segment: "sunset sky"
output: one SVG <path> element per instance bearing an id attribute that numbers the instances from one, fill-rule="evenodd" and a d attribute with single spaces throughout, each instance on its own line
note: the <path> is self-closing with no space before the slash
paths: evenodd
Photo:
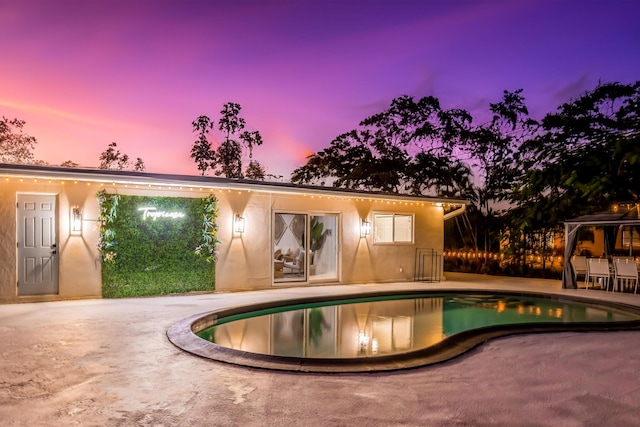
<path id="1" fill-rule="evenodd" d="M 394 96 L 437 96 L 445 108 L 464 108 L 479 115 L 506 90 L 522 88 L 533 117 L 540 118 L 563 103 L 595 87 L 598 81 L 630 83 L 640 79 L 640 0 L 414 0 L 226 0 L 3 0 L 0 5 L 0 116 L 27 120 L 25 132 L 37 138 L 36 157 L 54 165 L 69 159 L 84 166 L 97 167 L 99 154 L 114 140 L 128 156 L 143 158 L 150 173 L 199 174 L 189 154 L 195 136 L 190 123 L 202 114 L 217 121 L 224 102 L 239 102 L 249 131 L 259 130 L 265 142 L 253 154 L 272 173 L 288 177 L 293 169 L 304 164 L 306 155 L 326 147 L 334 137 L 355 127 L 364 117 L 385 110 Z"/>

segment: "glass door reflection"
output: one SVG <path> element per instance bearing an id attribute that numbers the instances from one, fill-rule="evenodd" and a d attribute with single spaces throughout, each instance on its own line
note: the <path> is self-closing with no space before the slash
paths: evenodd
<path id="1" fill-rule="evenodd" d="M 312 215 L 310 218 L 309 243 L 309 280 L 326 281 L 338 279 L 338 240 L 337 229 L 338 219 L 337 215 Z"/>
<path id="2" fill-rule="evenodd" d="M 274 282 L 305 282 L 307 279 L 307 257 L 306 244 L 307 222 L 307 215 L 303 214 L 287 213 L 275 213 L 274 218 L 273 250 L 274 276 Z"/>

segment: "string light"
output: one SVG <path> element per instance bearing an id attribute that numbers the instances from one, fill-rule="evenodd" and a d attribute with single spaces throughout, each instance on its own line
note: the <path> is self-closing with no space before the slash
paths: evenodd
<path id="1" fill-rule="evenodd" d="M 420 206 L 421 202 L 407 201 L 379 198 L 352 197 L 339 194 L 330 194 L 326 195 L 320 194 L 301 193 L 303 197 L 311 196 L 312 199 L 339 201 L 360 202 L 379 203 L 385 203 L 389 205 Z M 151 183 L 143 184 L 110 182 L 114 189 L 135 187 L 137 189 L 144 188 L 155 189 L 161 191 L 186 191 L 187 187 L 183 185 L 155 185 Z M 88 182 L 83 179 L 78 180 L 72 180 L 75 185 L 85 183 L 87 187 L 96 186 L 104 187 L 110 183 L 96 181 L 92 182 Z M 215 192 L 215 188 L 206 188 L 189 186 L 189 191 L 205 191 L 211 193 Z M 245 191 L 250 193 L 256 190 L 241 190 L 226 188 L 228 194 L 237 191 L 237 195 L 242 195 Z M 65 185 L 66 181 L 61 181 L 43 178 L 49 184 Z M 31 179 L 35 183 L 41 182 L 39 178 L 27 177 L 27 180 Z M 25 182 L 25 178 L 14 177 L 20 182 Z M 422 202 L 422 206 L 426 205 L 430 206 L 436 202 L 426 203 Z M 10 182 L 13 178 L 5 177 L 4 182 Z M 277 189 L 273 191 L 261 190 L 257 192 L 277 192 Z M 225 189 L 219 189 L 221 192 Z M 451 206 L 449 203 L 445 206 Z"/>

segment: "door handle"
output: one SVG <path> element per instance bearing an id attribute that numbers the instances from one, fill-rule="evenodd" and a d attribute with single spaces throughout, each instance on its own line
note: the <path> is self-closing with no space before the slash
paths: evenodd
<path id="1" fill-rule="evenodd" d="M 53 255 L 56 255 L 57 253 L 57 249 L 56 251 L 55 249 L 51 251 L 52 256 Z"/>

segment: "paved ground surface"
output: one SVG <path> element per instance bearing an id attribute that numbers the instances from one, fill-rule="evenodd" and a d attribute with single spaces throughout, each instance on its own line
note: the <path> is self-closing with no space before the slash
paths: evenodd
<path id="1" fill-rule="evenodd" d="M 193 314 L 243 302 L 329 293 L 348 294 L 371 290 L 375 285 L 283 289 L 257 292 L 111 300 L 90 300 L 0 305 L 0 426 L 356 426 L 480 426 L 485 425 L 640 426 L 640 332 L 574 333 L 522 335 L 494 340 L 461 357 L 439 365 L 391 373 L 326 375 L 273 372 L 233 366 L 195 357 L 174 347 L 166 338 L 165 331 L 173 322 Z M 559 282 L 490 278 L 486 276 L 450 275 L 450 280 L 439 286 L 463 288 L 532 289 L 570 293 L 589 293 L 640 306 L 640 296 L 580 290 L 561 291 Z M 435 284 L 403 284 L 376 285 L 380 289 L 436 286 Z"/>

